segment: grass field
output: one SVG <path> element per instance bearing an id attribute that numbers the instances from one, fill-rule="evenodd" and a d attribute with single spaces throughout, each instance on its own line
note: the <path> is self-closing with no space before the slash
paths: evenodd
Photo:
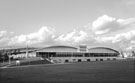
<path id="1" fill-rule="evenodd" d="M 8 68 L 0 69 L 0 83 L 6 82 L 7 83 L 16 83 L 14 82 L 21 83 L 37 83 L 41 82 L 46 83 L 83 83 L 134 83 L 135 81 L 135 74 L 134 76 L 135 71 L 134 68 L 135 64 L 134 60 L 120 60 L 118 61 L 111 61 L 93 62 L 84 62 L 68 64 L 62 64 L 52 65 L 54 64 L 46 65 L 34 66 L 24 67 Z"/>

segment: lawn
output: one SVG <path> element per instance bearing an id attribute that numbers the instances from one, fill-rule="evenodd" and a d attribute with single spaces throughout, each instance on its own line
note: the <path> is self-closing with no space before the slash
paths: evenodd
<path id="1" fill-rule="evenodd" d="M 134 68 L 135 64 L 134 60 L 119 60 L 117 61 L 111 61 L 93 62 L 83 62 L 68 64 L 59 64 L 55 65 L 51 64 L 50 65 L 32 66 L 27 67 L 23 66 L 24 67 L 10 68 L 0 69 L 0 83 L 6 82 L 7 83 L 16 83 L 14 82 L 21 83 L 37 83 L 41 82 L 46 83 L 50 82 L 53 83 L 134 83 L 135 81 Z"/>
<path id="2" fill-rule="evenodd" d="M 34 58 L 21 59 L 20 62 L 23 63 L 28 63 L 32 61 L 37 61 L 41 60 L 40 57 L 32 57 Z M 9 62 L 7 61 L 3 63 L 0 63 L 0 67 L 6 66 L 9 65 Z M 12 60 L 10 63 L 11 67 L 13 65 L 15 65 L 16 61 L 17 60 Z"/>

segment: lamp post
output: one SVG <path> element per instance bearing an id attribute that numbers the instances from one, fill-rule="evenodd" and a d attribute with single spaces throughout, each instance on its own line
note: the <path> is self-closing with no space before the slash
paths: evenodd
<path id="1" fill-rule="evenodd" d="M 28 48 L 28 44 L 27 43 L 26 49 L 26 53 L 25 58 L 28 58 L 29 54 Z"/>
<path id="2" fill-rule="evenodd" d="M 11 57 L 9 54 L 8 58 L 9 56 L 9 65 L 11 62 L 10 57 Z"/>
<path id="3" fill-rule="evenodd" d="M 11 64 L 11 59 L 10 61 L 11 56 L 11 52 L 12 50 L 10 45 L 10 49 L 8 54 L 9 60 L 9 64 Z"/>

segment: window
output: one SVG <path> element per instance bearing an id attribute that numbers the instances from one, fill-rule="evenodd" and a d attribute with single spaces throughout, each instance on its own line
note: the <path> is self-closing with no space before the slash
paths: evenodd
<path id="1" fill-rule="evenodd" d="M 98 57 L 98 53 L 94 53 L 94 57 Z"/>
<path id="2" fill-rule="evenodd" d="M 100 59 L 100 61 L 103 61 L 103 59 Z"/>
<path id="3" fill-rule="evenodd" d="M 78 59 L 78 62 L 81 62 L 81 59 Z"/>
<path id="4" fill-rule="evenodd" d="M 69 62 L 69 60 L 65 60 L 65 62 Z"/>
<path id="5" fill-rule="evenodd" d="M 98 61 L 98 59 L 95 60 Z"/>
<path id="6" fill-rule="evenodd" d="M 87 59 L 88 62 L 90 62 L 90 59 Z"/>

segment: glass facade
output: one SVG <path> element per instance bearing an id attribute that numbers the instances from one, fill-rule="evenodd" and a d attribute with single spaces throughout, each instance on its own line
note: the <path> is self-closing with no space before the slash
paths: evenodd
<path id="1" fill-rule="evenodd" d="M 74 52 L 37 52 L 37 56 L 46 58 L 51 57 L 117 57 L 118 55 L 118 53 L 88 53 Z"/>

